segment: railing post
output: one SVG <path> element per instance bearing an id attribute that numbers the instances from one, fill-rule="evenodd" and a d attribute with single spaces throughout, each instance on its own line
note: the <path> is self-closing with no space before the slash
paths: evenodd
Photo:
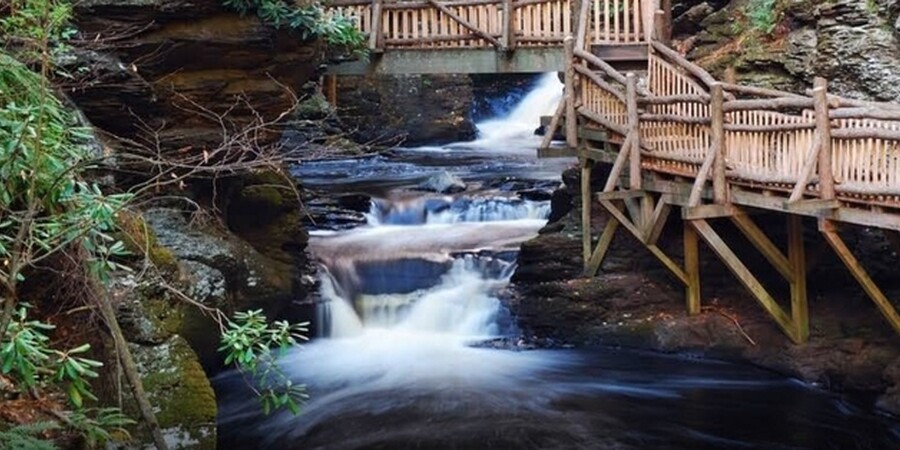
<path id="1" fill-rule="evenodd" d="M 564 39 L 564 46 L 566 65 L 564 77 L 565 81 L 566 121 L 566 138 L 567 146 L 572 149 L 577 148 L 577 118 L 575 106 L 575 81 L 574 58 L 574 48 L 575 42 L 573 37 L 570 35 Z"/>
<path id="2" fill-rule="evenodd" d="M 639 122 L 637 100 L 637 80 L 634 73 L 630 72 L 626 74 L 626 95 L 627 127 L 627 132 L 633 136 L 631 140 L 630 159 L 630 169 L 629 173 L 630 181 L 630 189 L 635 190 L 642 189 L 641 168 Z"/>
<path id="3" fill-rule="evenodd" d="M 711 87 L 711 101 L 710 105 L 711 123 L 710 134 L 711 146 L 710 151 L 715 152 L 715 159 L 713 169 L 713 185 L 714 203 L 719 204 L 727 204 L 726 160 L 726 152 L 724 130 L 724 90 L 721 83 L 715 82 Z"/>
<path id="4" fill-rule="evenodd" d="M 580 50 L 587 50 L 586 44 L 585 42 L 588 34 L 587 27 L 590 10 L 591 0 L 575 0 L 578 5 L 578 15 L 576 23 L 576 48 Z"/>
<path id="5" fill-rule="evenodd" d="M 660 9 L 663 13 L 663 23 L 662 27 L 663 31 L 660 41 L 667 45 L 671 43 L 672 37 L 672 0 L 661 0 Z"/>
<path id="6" fill-rule="evenodd" d="M 372 0 L 372 9 L 371 7 L 372 18 L 371 22 L 372 26 L 369 38 L 369 49 L 376 53 L 380 52 L 382 49 L 383 37 L 382 14 L 382 8 L 383 0 Z"/>
<path id="7" fill-rule="evenodd" d="M 827 80 L 817 76 L 814 81 L 814 88 L 813 93 L 817 132 L 821 138 L 818 161 L 818 172 L 821 198 L 825 200 L 830 200 L 835 198 L 835 190 L 832 165 L 831 126 L 829 115 L 829 109 L 827 95 Z"/>
<path id="8" fill-rule="evenodd" d="M 516 43 L 516 31 L 515 27 L 516 19 L 516 10 L 513 3 L 513 0 L 503 0 L 503 16 L 504 20 L 502 36 L 502 41 L 506 51 L 511 51 L 515 49 Z"/>

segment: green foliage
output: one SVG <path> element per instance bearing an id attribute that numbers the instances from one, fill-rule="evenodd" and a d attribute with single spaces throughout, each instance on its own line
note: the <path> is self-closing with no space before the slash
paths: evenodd
<path id="1" fill-rule="evenodd" d="M 777 24 L 780 13 L 777 8 L 777 0 L 749 0 L 744 11 L 748 19 L 750 27 L 765 34 L 770 34 L 774 29 Z"/>
<path id="2" fill-rule="evenodd" d="M 48 431 L 55 430 L 59 428 L 57 424 L 50 422 L 37 422 L 29 424 L 21 425 L 0 432 L 0 449 L 39 450 L 56 450 L 57 447 L 52 443 L 41 438 L 40 435 Z"/>
<path id="3" fill-rule="evenodd" d="M 227 330 L 222 335 L 219 351 L 225 354 L 226 365 L 235 364 L 239 370 L 252 376 L 263 410 L 267 414 L 274 410 L 285 408 L 295 414 L 299 413 L 300 404 L 308 398 L 304 385 L 296 385 L 283 372 L 277 364 L 278 357 L 301 340 L 307 340 L 304 334 L 308 331 L 308 323 L 290 324 L 285 321 L 276 321 L 270 324 L 261 310 L 236 313 L 233 321 L 229 322 Z"/>
<path id="4" fill-rule="evenodd" d="M 57 350 L 49 347 L 49 338 L 44 332 L 54 329 L 54 326 L 27 318 L 27 308 L 21 307 L 8 327 L 0 348 L 0 373 L 11 376 L 21 385 L 29 389 L 48 383 L 64 386 L 70 401 L 77 408 L 83 407 L 83 398 L 97 399 L 90 391 L 87 379 L 98 377 L 97 368 L 103 366 L 100 362 L 79 356 L 90 350 L 90 344 L 85 344 L 66 351 Z"/>
<path id="5" fill-rule="evenodd" d="M 0 6 L 0 36 L 5 36 L 13 39 L 18 48 L 17 57 L 31 61 L 41 60 L 40 55 L 46 50 L 57 52 L 64 50 L 63 43 L 75 33 L 75 29 L 69 25 L 69 21 L 73 8 L 68 0 L 5 0 L 10 13 L 4 15 L 3 6 Z"/>
<path id="6" fill-rule="evenodd" d="M 300 33 L 301 38 L 306 39 L 317 37 L 324 38 L 329 45 L 353 52 L 361 52 L 365 47 L 365 38 L 350 18 L 338 15 L 328 15 L 320 5 L 315 3 L 303 6 L 296 5 L 291 2 L 282 0 L 221 0 L 225 6 L 243 15 L 255 12 L 258 17 L 264 22 L 279 29 L 290 29 Z"/>
<path id="7" fill-rule="evenodd" d="M 68 415 L 69 426 L 83 437 L 88 448 L 102 448 L 108 441 L 124 441 L 130 439 L 130 435 L 124 427 L 137 423 L 124 415 L 119 408 L 92 408 L 73 412 Z"/>

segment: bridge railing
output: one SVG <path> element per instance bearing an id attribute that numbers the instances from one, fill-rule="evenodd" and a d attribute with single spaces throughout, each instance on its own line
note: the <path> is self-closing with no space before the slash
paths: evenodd
<path id="1" fill-rule="evenodd" d="M 612 174 L 618 176 L 630 160 L 631 166 L 696 179 L 690 203 L 699 204 L 701 192 L 710 180 L 718 202 L 725 203 L 730 186 L 759 187 L 784 193 L 790 204 L 810 197 L 900 208 L 900 105 L 857 101 L 826 94 L 826 80 L 818 80 L 816 89 L 802 95 L 780 91 L 719 82 L 704 70 L 658 42 L 651 42 L 646 85 L 633 88 L 636 106 L 633 116 L 629 109 L 628 77 L 587 52 L 574 50 L 572 65 L 575 77 L 577 111 L 587 125 L 607 129 L 611 141 L 623 144 Z"/>
<path id="2" fill-rule="evenodd" d="M 564 38 L 573 32 L 573 2 L 568 0 L 326 0 L 326 14 L 348 17 L 355 21 L 360 31 L 369 36 L 369 46 L 372 51 L 411 49 L 475 48 L 493 48 L 510 50 L 521 47 L 561 46 Z M 634 44 L 646 41 L 652 28 L 654 2 L 650 0 L 583 0 L 589 3 L 589 26 L 586 32 L 587 41 L 596 44 Z"/>

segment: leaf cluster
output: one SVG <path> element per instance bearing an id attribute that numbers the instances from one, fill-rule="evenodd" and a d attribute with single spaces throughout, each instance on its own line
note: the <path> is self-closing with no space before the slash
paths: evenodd
<path id="1" fill-rule="evenodd" d="M 353 52 L 361 52 L 365 47 L 365 37 L 359 30 L 352 19 L 341 15 L 327 14 L 320 4 L 314 3 L 306 5 L 297 5 L 291 2 L 282 0 L 221 0 L 225 6 L 243 15 L 254 13 L 265 23 L 279 29 L 288 29 L 298 32 L 303 39 L 322 38 L 330 45 Z"/>
<path id="2" fill-rule="evenodd" d="M 233 320 L 229 322 L 221 337 L 219 351 L 225 355 L 225 363 L 229 365 L 234 364 L 241 371 L 251 376 L 264 413 L 268 414 L 272 411 L 285 408 L 295 414 L 299 413 L 300 404 L 308 398 L 304 385 L 295 384 L 278 366 L 277 359 L 290 348 L 307 339 L 304 333 L 308 332 L 308 323 L 291 324 L 285 321 L 276 321 L 270 324 L 261 309 L 236 313 Z"/>

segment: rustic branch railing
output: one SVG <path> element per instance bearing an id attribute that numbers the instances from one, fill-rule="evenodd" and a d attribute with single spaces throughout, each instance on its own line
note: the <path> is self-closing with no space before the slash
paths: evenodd
<path id="1" fill-rule="evenodd" d="M 369 35 L 369 48 L 375 52 L 396 49 L 492 48 L 509 51 L 519 47 L 561 46 L 565 37 L 573 34 L 573 0 L 567 0 L 363 0 L 329 0 L 326 4 L 327 14 L 352 18 L 363 33 Z M 583 0 L 586 28 L 582 34 L 591 44 L 634 44 L 647 43 L 654 19 L 653 0 Z"/>
<path id="2" fill-rule="evenodd" d="M 587 52 L 576 49 L 573 55 L 580 115 L 588 126 L 605 129 L 613 142 L 627 143 L 626 148 L 639 141 L 640 166 L 645 169 L 694 179 L 695 183 L 689 204 L 696 206 L 707 183 L 712 181 L 715 203 L 728 204 L 731 185 L 764 187 L 786 192 L 788 205 L 817 198 L 828 208 L 832 199 L 900 208 L 900 109 L 896 105 L 857 101 L 828 95 L 825 80 L 816 79 L 816 88 L 806 95 L 721 82 L 671 49 L 657 42 L 651 42 L 645 90 L 639 89 L 638 137 L 631 140 L 633 124 L 628 120 L 625 84 L 626 76 Z M 623 147 L 619 160 L 634 159 L 629 150 Z M 721 100 L 714 94 L 715 89 L 721 91 Z"/>

